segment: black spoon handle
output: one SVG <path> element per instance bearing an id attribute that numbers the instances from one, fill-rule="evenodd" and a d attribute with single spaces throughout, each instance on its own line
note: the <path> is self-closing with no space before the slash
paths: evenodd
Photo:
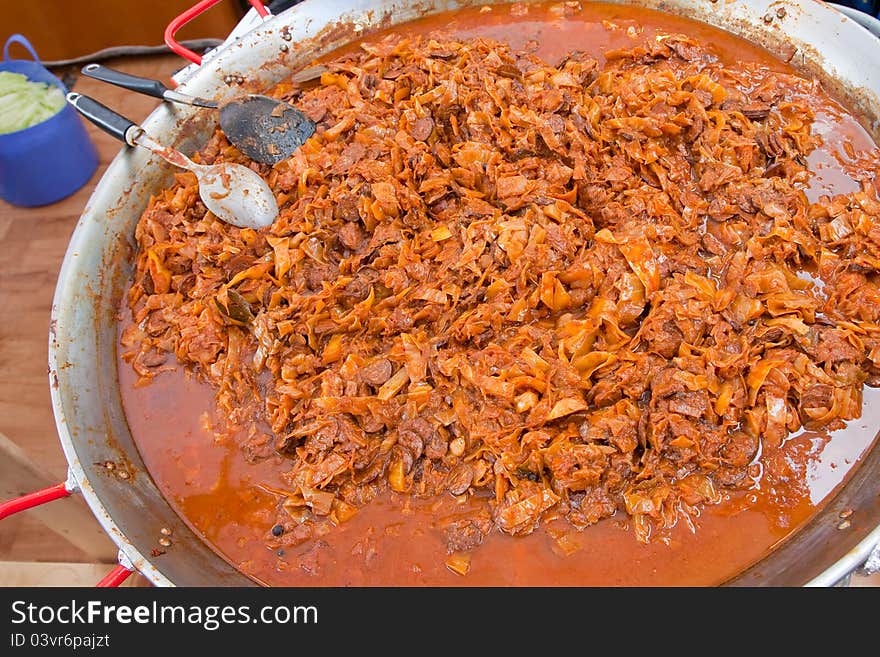
<path id="1" fill-rule="evenodd" d="M 170 90 L 164 84 L 157 80 L 137 76 L 117 71 L 99 64 L 93 63 L 82 67 L 82 73 L 89 77 L 133 91 L 158 98 L 164 100 L 164 94 Z"/>
<path id="2" fill-rule="evenodd" d="M 187 95 L 171 89 L 158 80 L 133 75 L 112 69 L 96 63 L 91 63 L 82 68 L 82 73 L 89 77 L 135 92 L 165 100 L 203 107 L 216 108 L 216 102 Z"/>
<path id="3" fill-rule="evenodd" d="M 68 102 L 82 115 L 106 133 L 130 145 L 134 145 L 128 138 L 134 138 L 132 128 L 141 129 L 136 123 L 115 112 L 92 98 L 71 91 L 66 97 Z"/>

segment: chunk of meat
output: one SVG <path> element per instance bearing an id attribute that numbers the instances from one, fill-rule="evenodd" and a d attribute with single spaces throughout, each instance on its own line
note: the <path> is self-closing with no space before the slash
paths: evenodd
<path id="1" fill-rule="evenodd" d="M 359 375 L 362 381 L 372 386 L 381 386 L 390 378 L 393 372 L 393 366 L 390 360 L 384 358 L 380 358 L 360 368 Z"/>
<path id="2" fill-rule="evenodd" d="M 492 523 L 489 517 L 478 516 L 460 519 L 453 521 L 445 527 L 444 531 L 448 553 L 471 550 L 479 546 L 492 527 Z"/>

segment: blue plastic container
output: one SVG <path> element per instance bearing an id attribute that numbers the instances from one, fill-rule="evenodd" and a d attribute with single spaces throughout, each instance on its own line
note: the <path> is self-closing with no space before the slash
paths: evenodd
<path id="1" fill-rule="evenodd" d="M 12 204 L 28 207 L 50 204 L 71 195 L 88 181 L 98 166 L 98 155 L 79 116 L 66 102 L 61 111 L 45 121 L 20 131 L 0 135 L 0 197 Z M 67 93 L 63 84 L 41 64 L 32 46 L 23 36 L 15 34 L 8 39 L 4 47 L 0 70 L 23 74 L 30 80 L 56 86 Z M 14 43 L 22 44 L 31 54 L 34 60 L 14 60 L 9 58 L 9 48 Z"/>

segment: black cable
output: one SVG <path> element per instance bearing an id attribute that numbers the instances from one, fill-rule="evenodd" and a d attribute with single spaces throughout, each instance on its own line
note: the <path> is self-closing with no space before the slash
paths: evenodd
<path id="1" fill-rule="evenodd" d="M 50 61 L 41 61 L 45 67 L 59 67 L 105 60 L 116 57 L 172 53 L 169 47 L 163 44 L 156 46 L 118 46 L 106 48 L 93 53 L 70 59 Z M 201 51 L 219 46 L 224 40 L 213 38 L 182 41 L 181 44 L 194 51 Z"/>
<path id="2" fill-rule="evenodd" d="M 267 5 L 272 14 L 276 15 L 289 8 L 296 5 L 304 0 L 274 0 Z"/>

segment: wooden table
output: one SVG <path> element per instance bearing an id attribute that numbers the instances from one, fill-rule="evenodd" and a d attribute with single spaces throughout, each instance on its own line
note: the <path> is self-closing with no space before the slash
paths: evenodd
<path id="1" fill-rule="evenodd" d="M 33 209 L 16 208 L 0 201 L 0 325 L 0 434 L 5 434 L 42 467 L 49 478 L 59 482 L 65 478 L 66 464 L 56 436 L 47 378 L 48 321 L 56 279 L 71 233 L 88 198 L 110 161 L 119 150 L 121 144 L 88 124 L 88 130 L 100 153 L 100 166 L 90 182 L 76 194 L 54 205 Z M 26 512 L 4 520 L 0 534 L 0 585 L 47 584 L 90 584 L 109 568 L 93 564 L 105 560 L 115 552 L 109 540 L 90 549 L 77 547 Z M 158 101 L 81 77 L 74 86 L 75 90 L 92 96 L 136 121 L 142 121 L 156 106 Z M 111 61 L 107 65 L 136 74 L 165 80 L 184 63 L 176 56 L 162 55 Z M 853 583 L 862 586 L 880 586 L 879 575 L 869 578 L 855 577 Z M 52 504 L 83 508 L 85 503 L 77 496 Z M 31 489 L 43 486 L 36 478 Z M 92 532 L 98 524 L 84 529 Z"/>
<path id="2" fill-rule="evenodd" d="M 110 161 L 120 149 L 120 143 L 87 123 L 100 157 L 99 168 L 87 185 L 71 197 L 49 206 L 28 209 L 12 206 L 0 200 L 0 430 L 42 467 L 47 477 L 58 483 L 66 478 L 66 464 L 56 434 L 47 378 L 49 316 L 56 280 L 70 236 L 89 197 Z M 6 570 L 0 563 L 0 585 L 32 581 L 38 583 L 48 577 L 55 582 L 83 583 L 74 572 L 85 572 L 84 581 L 107 567 L 80 569 L 51 567 L 44 570 L 7 565 L 19 562 L 78 562 L 86 564 L 111 558 L 116 553 L 110 541 L 89 543 L 92 547 L 84 549 L 64 540 L 26 511 L 4 520 L 0 529 L 0 562 L 7 562 Z M 83 77 L 78 77 L 72 89 L 92 96 L 136 121 L 142 121 L 159 103 L 156 99 L 132 93 Z M 131 73 L 165 80 L 186 62 L 172 54 L 111 60 L 106 64 Z M 83 500 L 75 496 L 52 504 L 85 509 Z M 38 488 L 43 484 L 35 478 L 30 488 Z"/>

